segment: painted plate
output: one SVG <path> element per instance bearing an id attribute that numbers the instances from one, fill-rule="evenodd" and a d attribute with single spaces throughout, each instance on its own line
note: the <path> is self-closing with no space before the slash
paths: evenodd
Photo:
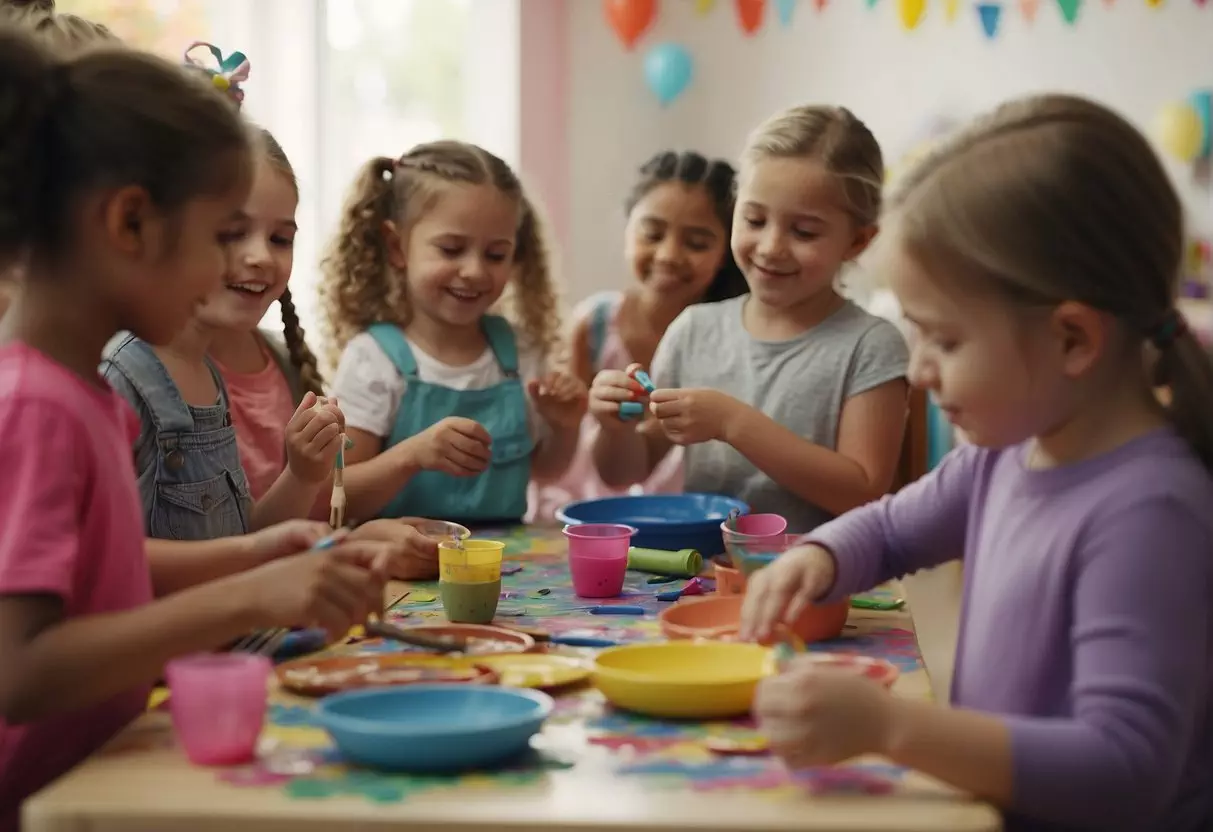
<path id="1" fill-rule="evenodd" d="M 284 663 L 276 669 L 278 680 L 284 689 L 302 696 L 318 697 L 351 690 L 425 683 L 440 683 L 491 684 L 497 681 L 497 672 L 466 657 L 452 657 L 404 654 L 380 654 L 315 657 Z"/>
<path id="2" fill-rule="evenodd" d="M 504 686 L 545 690 L 557 688 L 583 681 L 589 677 L 591 670 L 587 664 L 572 658 L 548 654 L 502 654 L 477 657 L 476 662 L 498 673 L 500 684 Z"/>

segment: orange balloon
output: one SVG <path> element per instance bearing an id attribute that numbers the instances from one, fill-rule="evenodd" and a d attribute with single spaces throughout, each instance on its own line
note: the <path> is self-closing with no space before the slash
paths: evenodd
<path id="1" fill-rule="evenodd" d="M 632 49 L 641 36 L 655 20 L 657 13 L 657 0 L 604 0 L 604 9 L 607 19 L 621 41 L 628 50 Z"/>
<path id="2" fill-rule="evenodd" d="M 747 35 L 751 35 L 761 27 L 765 10 L 766 0 L 736 0 L 736 6 L 741 28 Z"/>

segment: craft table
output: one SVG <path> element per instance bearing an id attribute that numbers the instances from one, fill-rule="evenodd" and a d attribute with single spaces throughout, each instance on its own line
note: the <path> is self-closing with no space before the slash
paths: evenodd
<path id="1" fill-rule="evenodd" d="M 311 723 L 309 701 L 275 690 L 258 763 L 224 771 L 190 766 L 174 740 L 169 716 L 162 708 L 147 713 L 92 759 L 25 804 L 23 832 L 304 832 L 338 829 L 348 832 L 407 828 L 453 832 L 507 828 L 554 832 L 641 832 L 645 830 L 831 830 L 835 832 L 930 832 L 998 830 L 1001 820 L 993 809 L 920 775 L 875 758 L 790 775 L 771 757 L 717 756 L 706 748 L 704 739 L 753 731 L 752 722 L 675 724 L 612 711 L 594 690 L 584 686 L 557 694 L 557 708 L 528 758 L 499 771 L 447 777 L 389 775 L 352 769 L 342 763 L 323 732 Z M 563 542 L 557 529 L 520 527 L 480 535 L 507 541 L 506 563 L 522 569 L 504 578 L 500 621 L 559 632 L 608 628 L 610 638 L 625 641 L 659 639 L 654 592 L 670 587 L 648 585 L 645 576 L 629 576 L 626 603 L 646 606 L 645 617 L 590 616 L 569 589 Z M 931 694 L 908 612 L 853 611 L 844 637 L 812 649 L 863 653 L 891 660 L 901 668 L 896 695 L 928 698 Z M 388 616 L 401 625 L 443 619 L 433 585 L 413 585 Z M 376 649 L 373 641 L 344 649 Z"/>

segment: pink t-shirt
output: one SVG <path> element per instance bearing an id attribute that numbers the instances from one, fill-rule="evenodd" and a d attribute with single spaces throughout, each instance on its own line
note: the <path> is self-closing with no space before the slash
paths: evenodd
<path id="1" fill-rule="evenodd" d="M 138 419 L 127 403 L 98 377 L 94 386 L 28 345 L 13 343 L 0 348 L 0 457 L 5 460 L 5 473 L 0 479 L 0 595 L 52 595 L 61 598 L 66 618 L 128 610 L 151 601 L 153 592 L 144 546 L 143 520 L 130 449 L 139 433 Z M 81 710 L 22 725 L 8 725 L 0 719 L 0 831 L 17 830 L 19 802 L 75 766 L 145 709 L 150 687 L 142 687 Z"/>
<path id="2" fill-rule="evenodd" d="M 250 486 L 253 500 L 260 500 L 286 467 L 285 429 L 296 408 L 288 382 L 274 359 L 263 346 L 267 363 L 263 369 L 254 373 L 238 373 L 215 361 L 228 391 L 230 415 L 235 428 L 240 459 Z"/>
<path id="3" fill-rule="evenodd" d="M 533 482 L 530 487 L 528 521 L 551 520 L 557 511 L 569 502 L 632 493 L 680 493 L 683 489 L 682 448 L 674 446 L 645 482 L 631 488 L 613 489 L 601 481 L 593 461 L 593 446 L 599 430 L 598 421 L 591 415 L 587 414 L 581 427 L 577 452 L 567 472 L 558 482 L 540 487 Z M 593 369 L 595 373 L 605 369 L 624 369 L 634 361 L 620 336 L 617 319 L 619 306 L 623 298 L 621 293 L 609 299 L 600 294 L 588 298 L 574 313 L 577 318 L 588 317 L 594 314 L 594 308 L 605 300 L 611 305 L 597 362 Z"/>

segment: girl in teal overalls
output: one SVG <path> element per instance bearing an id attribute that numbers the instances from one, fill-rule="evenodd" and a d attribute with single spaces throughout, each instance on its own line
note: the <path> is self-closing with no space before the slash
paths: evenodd
<path id="1" fill-rule="evenodd" d="M 519 520 L 526 513 L 528 480 L 550 481 L 562 476 L 574 453 L 587 396 L 584 384 L 569 373 L 550 370 L 561 331 L 556 296 L 540 223 L 515 174 L 501 159 L 472 144 L 444 141 L 420 145 L 397 159 L 382 157 L 368 161 L 352 188 L 339 232 L 324 263 L 321 297 L 331 341 L 340 356 L 330 392 L 340 401 L 353 447 L 346 455 L 345 486 L 349 517 L 422 515 L 479 524 Z"/>

